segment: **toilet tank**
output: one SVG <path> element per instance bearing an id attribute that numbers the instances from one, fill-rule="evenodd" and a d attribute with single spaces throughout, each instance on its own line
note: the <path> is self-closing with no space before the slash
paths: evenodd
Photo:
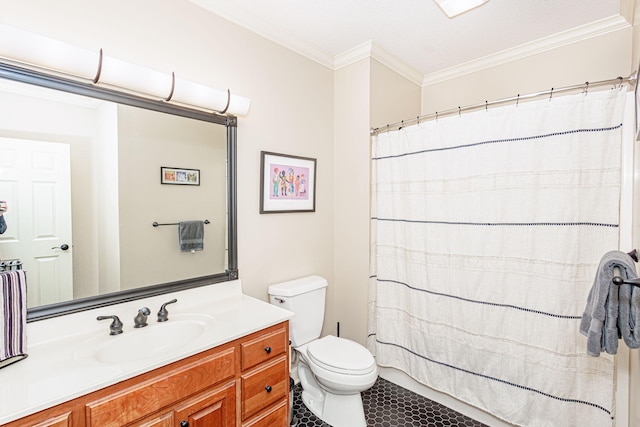
<path id="1" fill-rule="evenodd" d="M 324 318 L 325 299 L 327 282 L 322 276 L 309 276 L 268 286 L 271 303 L 295 313 L 294 317 L 290 320 L 290 339 L 294 348 L 300 346 L 320 337 Z"/>

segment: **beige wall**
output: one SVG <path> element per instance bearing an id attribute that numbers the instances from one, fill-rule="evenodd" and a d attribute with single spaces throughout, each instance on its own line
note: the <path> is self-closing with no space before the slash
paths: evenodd
<path id="1" fill-rule="evenodd" d="M 185 0 L 159 3 L 152 0 L 114 0 L 107 3 L 81 0 L 65 0 L 54 2 L 39 0 L 10 1 L 0 0 L 0 22 L 90 49 L 103 48 L 106 54 L 161 71 L 175 72 L 178 76 L 221 89 L 230 88 L 232 92 L 251 99 L 251 108 L 247 116 L 238 120 L 238 190 L 239 268 L 245 292 L 250 295 L 267 300 L 267 284 L 310 274 L 319 274 L 333 280 L 333 71 L 209 13 Z M 316 213 L 259 215 L 259 171 L 261 150 L 317 158 Z"/>
<path id="2" fill-rule="evenodd" d="M 154 284 L 182 280 L 186 277 L 198 277 L 225 271 L 226 205 L 226 140 L 226 128 L 219 125 L 127 106 L 118 106 L 118 134 L 119 194 L 120 289 L 124 290 Z M 204 251 L 180 252 L 177 226 L 151 227 L 152 223 L 174 223 L 189 220 L 210 220 L 204 227 Z M 196 169 L 200 171 L 200 185 L 160 185 L 160 170 L 162 166 L 168 167 Z"/>
<path id="3" fill-rule="evenodd" d="M 364 344 L 367 336 L 368 303 L 370 201 L 370 128 L 419 115 L 420 106 L 420 87 L 374 59 L 365 59 L 335 71 L 334 98 L 334 166 L 335 170 L 334 193 L 334 269 L 335 273 L 334 290 L 329 299 L 331 308 L 327 314 L 324 333 L 336 333 L 336 323 L 340 321 L 340 335 Z"/>
<path id="4" fill-rule="evenodd" d="M 422 115 L 482 103 L 488 100 L 495 100 L 562 87 L 629 75 L 633 69 L 631 59 L 631 28 L 612 32 L 531 56 L 509 62 L 422 88 Z"/>

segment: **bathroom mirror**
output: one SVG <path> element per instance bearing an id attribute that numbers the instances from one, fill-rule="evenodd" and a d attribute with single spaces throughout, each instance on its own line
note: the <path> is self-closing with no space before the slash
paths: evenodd
<path id="1" fill-rule="evenodd" d="M 22 268 L 27 271 L 28 317 L 31 321 L 237 278 L 236 219 L 236 118 L 167 103 L 9 64 L 0 63 L 0 199 L 8 202 L 7 231 L 0 236 L 0 269 Z M 179 223 L 185 221 L 202 221 L 203 237 L 202 250 L 185 250 L 180 246 Z"/>

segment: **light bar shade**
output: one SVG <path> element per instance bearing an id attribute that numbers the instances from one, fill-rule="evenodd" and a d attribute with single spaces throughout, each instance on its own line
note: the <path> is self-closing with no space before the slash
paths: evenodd
<path id="1" fill-rule="evenodd" d="M 167 98 L 171 94 L 172 79 L 172 75 L 159 72 L 112 57 L 104 55 L 102 61 L 102 66 L 98 82 L 125 88 L 133 89 L 137 92 L 161 99 Z"/>
<path id="2" fill-rule="evenodd" d="M 170 100 L 189 105 L 198 105 L 211 110 L 220 111 L 225 110 L 227 103 L 228 95 L 226 91 L 217 90 L 198 83 L 179 78 L 176 78 L 174 92 Z"/>
<path id="3" fill-rule="evenodd" d="M 109 56 L 98 50 L 94 52 L 12 27 L 0 24 L 0 59 L 51 72 L 60 73 L 100 85 L 108 85 L 134 92 L 138 94 L 158 100 L 180 103 L 188 106 L 216 112 L 222 114 L 246 115 L 249 109 L 249 99 L 230 94 L 227 90 L 220 90 L 176 77 L 171 73 L 164 73 Z"/>
<path id="4" fill-rule="evenodd" d="M 446 15 L 451 18 L 458 15 L 485 4 L 489 0 L 434 0 Z"/>
<path id="5" fill-rule="evenodd" d="M 98 71 L 99 57 L 99 51 L 94 52 L 25 31 L 0 24 L 0 56 L 9 60 L 87 79 L 93 79 Z"/>

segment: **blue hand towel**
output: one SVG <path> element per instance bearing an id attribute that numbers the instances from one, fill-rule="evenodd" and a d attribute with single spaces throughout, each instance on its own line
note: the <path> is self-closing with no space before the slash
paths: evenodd
<path id="1" fill-rule="evenodd" d="M 0 368 L 4 367 L 27 357 L 26 348 L 26 276 L 23 270 L 0 272 Z"/>
<path id="2" fill-rule="evenodd" d="M 612 355 L 617 353 L 618 341 L 625 328 L 620 329 L 619 320 L 620 307 L 619 294 L 623 287 L 633 287 L 629 284 L 619 287 L 611 282 L 614 275 L 614 268 L 619 268 L 622 279 L 634 279 L 638 277 L 634 263 L 629 255 L 620 251 L 610 251 L 602 257 L 591 289 L 587 299 L 587 304 L 580 325 L 580 332 L 587 337 L 587 354 L 598 357 L 603 350 Z M 640 299 L 640 293 L 636 299 Z"/>
<path id="3" fill-rule="evenodd" d="M 179 246 L 181 251 L 186 252 L 203 250 L 204 232 L 204 221 L 183 221 L 179 223 Z"/>

